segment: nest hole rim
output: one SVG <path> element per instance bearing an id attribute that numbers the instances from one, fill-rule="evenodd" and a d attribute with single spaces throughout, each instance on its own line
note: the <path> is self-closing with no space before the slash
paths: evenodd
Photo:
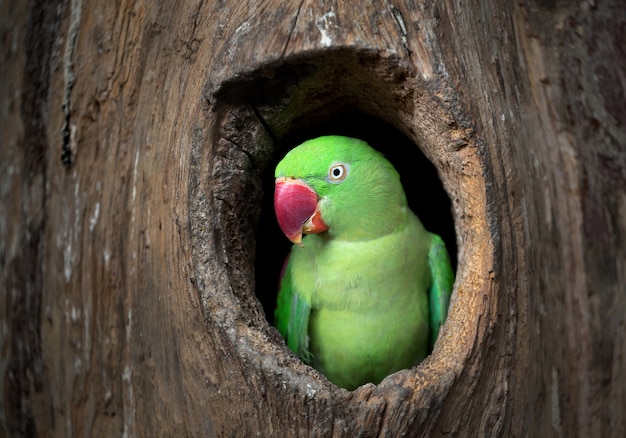
<path id="1" fill-rule="evenodd" d="M 380 117 L 380 119 L 390 124 L 401 133 L 402 133 L 417 147 L 420 152 L 427 156 L 427 158 L 437 170 L 438 175 L 440 172 L 440 159 L 433 159 L 433 157 L 439 158 L 442 154 L 442 146 L 433 146 L 429 140 L 433 138 L 433 133 L 417 133 L 405 127 L 410 124 L 411 116 L 415 119 L 416 118 L 423 114 L 419 109 L 417 111 L 404 117 L 394 117 L 387 114 L 386 117 Z M 458 256 L 457 266 L 455 270 L 455 286 L 452 299 L 454 301 L 462 285 L 460 284 L 463 280 L 459 274 L 462 268 L 468 259 L 468 254 L 472 253 L 476 253 L 476 251 L 470 251 L 469 253 L 463 249 L 471 245 L 473 237 L 472 232 L 464 232 L 464 226 L 459 219 L 458 206 L 456 206 L 455 211 L 452 215 L 452 219 L 454 228 L 454 235 L 456 236 L 457 244 L 457 258 Z M 457 178 L 448 174 L 450 180 L 456 179 L 456 181 L 442 181 L 444 190 L 453 203 L 455 195 L 458 197 L 463 198 L 464 189 L 461 180 L 463 179 L 462 175 Z M 252 331 L 257 331 L 262 328 L 262 331 L 267 332 L 267 328 L 270 327 L 270 322 L 266 314 L 263 322 L 262 320 L 259 327 L 259 320 L 252 325 L 257 327 Z M 487 236 L 488 243 L 487 247 L 493 247 L 488 228 L 485 221 L 484 227 L 478 230 L 479 233 Z M 287 367 L 291 370 L 294 370 L 294 366 L 297 365 L 297 359 L 293 356 L 291 360 L 283 361 L 282 367 Z M 396 77 L 402 77 L 404 82 L 414 78 L 414 75 L 406 74 L 403 66 L 400 66 L 401 73 L 397 74 Z M 478 174 L 473 176 L 482 179 L 479 185 L 484 188 L 485 184 L 484 177 L 480 171 Z M 308 64 L 315 63 L 309 57 L 300 57 L 300 61 Z M 259 301 L 257 293 L 256 287 L 253 287 L 253 295 L 250 299 Z M 486 202 L 483 201 L 481 210 L 486 218 L 487 213 Z M 283 354 L 289 351 L 285 345 L 277 346 L 278 351 L 283 351 Z M 272 145 L 274 152 L 274 160 L 273 164 L 277 163 L 276 152 L 281 149 Z M 263 69 L 258 71 L 263 71 L 263 77 L 267 76 L 268 67 L 263 67 Z M 378 111 L 373 111 L 369 108 L 362 111 L 367 114 L 375 113 Z M 305 374 L 312 378 L 317 371 L 313 370 Z M 397 373 L 395 373 L 386 378 L 377 386 L 381 385 Z M 443 352 L 435 350 L 431 354 L 429 358 Z M 450 187 L 456 187 L 454 196 L 450 192 Z M 391 63 L 392 69 L 399 66 L 395 61 Z M 481 166 L 483 166 L 478 157 L 475 157 L 476 162 Z M 249 80 L 250 77 L 254 77 L 254 73 L 250 73 L 245 80 Z M 388 58 L 381 58 L 383 63 L 387 63 Z M 470 269 L 464 268 L 462 272 L 466 275 L 468 270 Z M 470 139 L 467 145 L 472 146 L 472 139 Z M 395 120 L 397 123 L 390 123 L 389 119 Z M 432 153 L 431 147 L 439 151 Z M 455 369 L 458 371 L 460 365 L 456 367 L 450 367 Z M 242 104 L 248 105 L 251 102 L 247 101 Z M 418 367 L 418 369 L 422 368 L 423 361 Z M 448 325 L 448 321 L 445 322 L 444 328 Z M 277 350 L 273 349 L 274 351 L 270 354 L 275 354 Z M 484 254 L 484 251 L 477 251 L 481 254 Z M 457 365 L 464 361 L 457 361 Z M 407 370 L 403 370 L 398 373 L 406 372 Z M 437 99 L 432 99 L 435 104 Z M 414 369 L 410 370 L 415 375 Z M 485 258 L 491 259 L 491 255 Z M 263 350 L 260 354 L 266 354 Z M 401 86 L 406 86 L 406 84 L 401 84 Z M 273 137 L 272 141 L 277 141 Z M 454 342 L 449 340 L 448 340 L 445 342 Z M 281 139 L 286 138 L 283 135 Z M 371 56 L 370 52 L 367 56 Z M 452 314 L 452 306 L 450 312 Z M 280 373 L 280 369 L 276 372 Z M 480 316 L 478 314 L 476 318 Z M 482 284 L 483 282 L 478 282 Z"/>

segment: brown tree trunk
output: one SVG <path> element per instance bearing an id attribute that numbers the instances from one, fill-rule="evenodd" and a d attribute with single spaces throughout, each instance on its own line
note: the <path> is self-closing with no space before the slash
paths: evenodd
<path id="1" fill-rule="evenodd" d="M 0 198 L 0 338 L 2 357 L 0 368 L 0 434 L 12 436 L 409 436 L 450 434 L 468 436 L 622 436 L 626 426 L 626 67 L 624 2 L 435 2 L 424 4 L 391 0 L 358 5 L 347 2 L 163 2 L 39 1 L 2 3 Z M 450 315 L 432 355 L 419 366 L 347 393 L 290 354 L 270 323 L 276 273 L 286 246 L 271 217 L 272 168 L 285 151 L 307 136 L 333 130 L 359 135 L 361 129 L 378 140 L 378 147 L 404 165 L 403 179 L 417 209 L 439 210 L 439 202 L 431 199 L 431 180 L 410 182 L 411 175 L 423 174 L 418 149 L 431 161 L 451 201 L 458 258 L 457 277 Z"/>

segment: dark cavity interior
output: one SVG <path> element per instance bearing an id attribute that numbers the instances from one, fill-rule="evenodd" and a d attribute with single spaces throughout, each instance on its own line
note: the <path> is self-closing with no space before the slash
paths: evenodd
<path id="1" fill-rule="evenodd" d="M 426 229 L 441 236 L 446 244 L 455 272 L 457 263 L 457 247 L 450 200 L 439 179 L 435 168 L 414 143 L 391 125 L 379 119 L 357 111 L 348 110 L 323 117 L 318 116 L 315 120 L 308 119 L 295 120 L 290 130 L 275 146 L 275 155 L 263 178 L 263 198 L 256 243 L 256 293 L 263 306 L 268 321 L 273 324 L 275 303 L 278 290 L 280 271 L 292 244 L 281 232 L 276 221 L 273 205 L 274 171 L 275 166 L 290 149 L 309 139 L 324 135 L 344 135 L 362 139 L 384 154 L 400 174 L 410 207 L 423 223 Z"/>

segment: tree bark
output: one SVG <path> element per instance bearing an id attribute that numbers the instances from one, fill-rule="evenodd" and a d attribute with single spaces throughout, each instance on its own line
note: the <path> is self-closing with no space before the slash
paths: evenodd
<path id="1" fill-rule="evenodd" d="M 0 346 L 0 425 L 7 436 L 438 436 L 621 436 L 626 428 L 626 129 L 626 57 L 625 48 L 626 10 L 622 2 L 469 2 L 371 2 L 357 7 L 347 2 L 190 2 L 184 4 L 35 0 L 2 4 L 0 232 Z M 455 233 L 447 243 L 458 250 L 457 278 L 449 316 L 433 352 L 421 365 L 350 392 L 337 388 L 290 353 L 270 323 L 275 280 L 286 247 L 272 220 L 272 167 L 298 140 L 330 130 L 372 136 L 383 153 L 396 158 L 413 204 L 434 212 L 433 227 L 450 213 L 441 210 L 430 189 L 440 182 L 412 177 L 428 173 L 422 152 L 432 164 L 450 200 Z"/>

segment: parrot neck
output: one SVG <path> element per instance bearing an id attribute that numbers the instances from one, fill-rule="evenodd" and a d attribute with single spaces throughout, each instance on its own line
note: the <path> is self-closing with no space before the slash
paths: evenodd
<path id="1" fill-rule="evenodd" d="M 333 218 L 332 223 L 326 233 L 326 237 L 334 240 L 349 241 L 362 241 L 376 239 L 392 233 L 398 232 L 404 229 L 409 223 L 409 217 L 412 213 L 405 202 L 390 206 L 386 203 L 383 205 L 369 205 L 368 208 L 360 209 L 355 209 L 344 215 L 340 218 Z"/>

